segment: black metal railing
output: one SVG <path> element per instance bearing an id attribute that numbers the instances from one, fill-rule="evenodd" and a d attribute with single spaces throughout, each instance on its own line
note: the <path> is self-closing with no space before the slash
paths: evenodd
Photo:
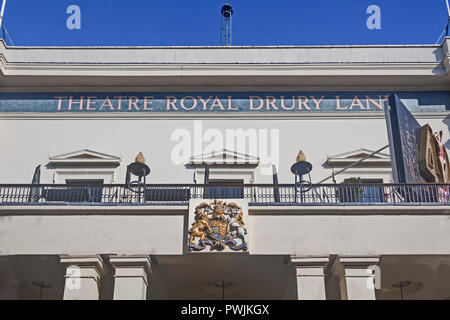
<path id="1" fill-rule="evenodd" d="M 281 184 L 275 185 L 269 184 L 225 185 L 151 185 L 130 187 L 126 185 L 53 185 L 0 185 L 0 205 L 20 205 L 24 204 L 37 205 L 180 205 L 186 205 L 190 199 L 202 198 L 207 199 L 247 199 L 250 205 L 256 206 L 261 205 L 348 205 L 352 206 L 363 205 L 450 205 L 450 184 L 358 184 L 354 185 L 344 184 L 320 184 L 307 186 L 301 191 L 292 184 Z"/>

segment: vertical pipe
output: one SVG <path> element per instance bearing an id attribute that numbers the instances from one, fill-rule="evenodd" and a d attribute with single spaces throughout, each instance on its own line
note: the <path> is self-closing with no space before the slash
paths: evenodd
<path id="1" fill-rule="evenodd" d="M 209 196 L 210 191 L 207 185 L 209 185 L 209 165 L 205 163 L 204 181 L 204 186 L 203 199 L 208 199 L 210 195 Z"/>
<path id="2" fill-rule="evenodd" d="M 2 3 L 1 9 L 0 12 L 0 31 L 1 29 L 2 24 L 5 8 L 6 4 L 6 0 L 3 0 Z"/>
<path id="3" fill-rule="evenodd" d="M 224 33 L 223 35 L 224 29 L 224 20 L 222 17 L 221 23 L 221 27 L 220 40 L 220 44 L 221 46 L 225 44 L 223 44 Z"/>
<path id="4" fill-rule="evenodd" d="M 275 186 L 273 190 L 274 194 L 274 201 L 276 202 L 280 202 L 280 194 L 278 185 L 279 183 L 278 178 L 277 167 L 274 165 L 272 165 L 273 179 L 273 184 L 277 186 L 276 188 Z"/>
<path id="5" fill-rule="evenodd" d="M 446 29 L 446 36 L 449 36 L 449 32 L 450 20 L 450 7 L 449 2 L 450 1 L 446 0 L 447 11 L 448 15 L 448 23 Z"/>
<path id="6" fill-rule="evenodd" d="M 232 16 L 230 16 L 230 27 L 229 42 L 229 46 L 233 45 L 232 44 Z"/>

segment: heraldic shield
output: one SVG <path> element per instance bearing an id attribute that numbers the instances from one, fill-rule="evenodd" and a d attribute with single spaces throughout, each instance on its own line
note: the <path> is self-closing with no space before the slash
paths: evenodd
<path id="1" fill-rule="evenodd" d="M 203 251 L 208 245 L 211 250 L 224 250 L 226 246 L 235 251 L 248 251 L 247 232 L 243 217 L 243 211 L 241 207 L 235 203 L 228 203 L 217 200 L 212 201 L 214 202 L 208 203 L 204 202 L 195 207 L 195 219 L 189 231 L 189 251 Z"/>

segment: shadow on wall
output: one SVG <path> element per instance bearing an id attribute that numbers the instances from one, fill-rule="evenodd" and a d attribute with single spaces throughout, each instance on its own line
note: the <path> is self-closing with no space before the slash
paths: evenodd
<path id="1" fill-rule="evenodd" d="M 448 128 L 448 132 L 450 132 L 450 115 L 449 115 L 443 120 L 444 124 L 446 124 Z M 450 138 L 444 143 L 444 147 L 448 149 L 450 149 Z"/>

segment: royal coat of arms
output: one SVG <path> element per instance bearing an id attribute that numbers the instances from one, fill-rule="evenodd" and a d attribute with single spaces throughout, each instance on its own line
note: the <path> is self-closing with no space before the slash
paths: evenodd
<path id="1" fill-rule="evenodd" d="M 229 203 L 216 200 L 210 203 L 203 202 L 195 208 L 195 219 L 189 232 L 189 242 L 188 246 L 190 251 L 199 251 L 204 250 L 208 245 L 213 250 L 223 250 L 227 246 L 231 249 L 237 251 L 241 250 L 245 251 L 248 249 L 247 232 L 243 219 L 243 211 L 241 207 L 235 203 Z"/>

